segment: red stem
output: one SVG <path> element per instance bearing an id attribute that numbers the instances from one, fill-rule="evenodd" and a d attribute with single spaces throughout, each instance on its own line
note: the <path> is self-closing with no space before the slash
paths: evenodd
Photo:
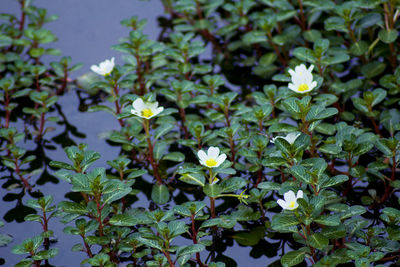
<path id="1" fill-rule="evenodd" d="M 197 232 L 195 227 L 195 223 L 194 214 L 192 214 L 191 217 L 191 222 L 192 238 L 193 244 L 197 244 Z M 200 254 L 198 251 L 196 254 L 196 260 L 200 267 L 202 267 L 204 266 L 200 258 Z"/>
<path id="2" fill-rule="evenodd" d="M 10 110 L 8 110 L 9 103 L 9 99 L 8 90 L 6 90 L 5 93 L 5 102 L 4 106 L 5 104 L 6 113 L 5 124 L 5 128 L 8 128 L 9 127 L 10 115 Z"/>

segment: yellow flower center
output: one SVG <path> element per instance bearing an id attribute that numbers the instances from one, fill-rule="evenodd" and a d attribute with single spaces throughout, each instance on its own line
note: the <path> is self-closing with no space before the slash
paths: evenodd
<path id="1" fill-rule="evenodd" d="M 309 86 L 308 85 L 303 83 L 304 84 L 300 84 L 298 88 L 298 91 L 303 92 L 309 89 Z"/>
<path id="2" fill-rule="evenodd" d="M 217 165 L 217 161 L 215 159 L 211 158 L 209 159 L 207 159 L 206 162 L 205 162 L 208 167 L 215 167 Z"/>
<path id="3" fill-rule="evenodd" d="M 294 208 L 294 207 L 296 203 L 295 201 L 291 201 L 288 206 L 288 207 L 293 208 Z"/>
<path id="4" fill-rule="evenodd" d="M 144 108 L 141 112 L 141 115 L 144 117 L 148 118 L 152 116 L 154 114 L 152 110 L 148 108 L 145 109 Z"/>

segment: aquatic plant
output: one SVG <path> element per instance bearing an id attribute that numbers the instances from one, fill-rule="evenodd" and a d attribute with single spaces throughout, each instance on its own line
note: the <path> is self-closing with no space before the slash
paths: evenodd
<path id="1" fill-rule="evenodd" d="M 166 13 L 159 19 L 162 29 L 158 40 L 151 40 L 142 32 L 146 22 L 135 16 L 121 22 L 131 32 L 112 48 L 121 53 L 121 61 L 112 59 L 86 69 L 88 73 L 72 80 L 69 74 L 80 66 L 71 66 L 68 56 L 47 66 L 42 60 L 43 55 L 60 55 L 58 49 L 42 47 L 57 38 L 42 26 L 56 17 L 46 15 L 46 10 L 32 6 L 31 1 L 21 0 L 21 17 L 3 13 L 0 29 L 1 148 L 3 191 L 10 190 L 3 200 L 17 201 L 17 206 L 5 215 L 6 221 L 16 220 L 27 225 L 38 221 L 44 231 L 12 247 L 12 252 L 26 256 L 17 266 L 47 266 L 62 248 L 57 245 L 56 234 L 49 227 L 49 220 L 66 224 L 63 230 L 77 241 L 72 251 L 86 255 L 82 263 L 91 266 L 117 266 L 122 263 L 130 266 L 235 266 L 236 262 L 225 253 L 234 243 L 251 249 L 249 257 L 269 259 L 272 264 L 330 266 L 349 263 L 358 266 L 394 264 L 400 259 L 400 204 L 399 200 L 400 122 L 400 77 L 397 40 L 398 36 L 400 5 L 395 0 L 355 1 L 290 0 L 162 0 Z M 105 145 L 120 148 L 120 155 L 103 166 L 96 165 L 102 155 L 94 148 L 75 142 L 69 135 L 83 137 L 61 111 L 57 96 L 77 92 L 81 101 L 80 111 L 97 112 L 100 121 L 105 111 L 114 117 L 118 127 L 102 134 Z M 68 190 L 63 200 L 55 202 L 53 196 L 42 193 L 48 180 Z M 45 151 L 57 145 L 64 149 L 66 156 L 56 159 L 47 157 Z M 0 245 L 5 245 L 12 240 L 0 227 Z M 50 131 L 59 129 L 64 124 L 65 130 L 50 139 Z"/>

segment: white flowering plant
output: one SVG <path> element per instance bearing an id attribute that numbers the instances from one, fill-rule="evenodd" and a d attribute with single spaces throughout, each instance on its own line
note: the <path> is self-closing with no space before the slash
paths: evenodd
<path id="1" fill-rule="evenodd" d="M 213 0 L 161 1 L 165 12 L 159 20 L 161 29 L 157 41 L 144 34 L 145 21 L 133 16 L 120 22 L 129 29 L 129 34 L 113 47 L 115 56 L 96 65 L 84 67 L 87 73 L 75 79 L 70 73 L 78 68 L 68 56 L 49 64 L 46 55 L 57 55 L 56 50 L 47 46 L 57 38 L 42 26 L 54 18 L 28 0 L 19 0 L 22 16 L 0 15 L 0 147 L 4 227 L 0 228 L 0 264 L 22 266 L 65 266 L 64 257 L 71 259 L 70 266 L 211 266 L 389 266 L 400 261 L 400 168 L 400 69 L 398 36 L 400 7 L 397 1 L 245 0 L 241 1 Z M 18 243 L 20 239 L 12 221 L 21 222 L 38 235 Z M 66 247 L 60 242 L 64 235 L 56 231 L 62 228 L 69 237 Z M 20 262 L 8 255 L 12 252 L 21 256 Z M 83 142 L 97 145 L 91 148 Z"/>

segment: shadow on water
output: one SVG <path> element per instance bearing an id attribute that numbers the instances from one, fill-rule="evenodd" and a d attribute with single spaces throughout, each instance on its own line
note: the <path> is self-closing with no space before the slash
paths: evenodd
<path id="1" fill-rule="evenodd" d="M 42 169 L 41 173 L 32 178 L 31 184 L 36 184 L 32 193 L 26 194 L 18 188 L 7 191 L 17 180 L 1 167 L 0 172 L 3 178 L 2 183 L 0 207 L 2 219 L 7 223 L 0 229 L 1 233 L 10 233 L 15 240 L 6 247 L 0 247 L 0 256 L 7 261 L 2 265 L 11 266 L 18 262 L 23 257 L 11 253 L 11 248 L 15 245 L 21 243 L 25 238 L 40 234 L 42 229 L 38 223 L 33 222 L 21 223 L 26 215 L 35 212 L 32 208 L 25 206 L 26 201 L 31 198 L 36 198 L 42 195 L 53 195 L 55 204 L 74 196 L 69 193 L 70 185 L 54 176 L 54 171 L 46 167 L 51 160 L 65 161 L 66 157 L 63 148 L 74 144 L 87 143 L 89 149 L 99 152 L 102 156 L 92 167 L 107 167 L 107 161 L 115 159 L 120 154 L 120 146 L 109 146 L 104 139 L 98 138 L 101 134 L 119 127 L 117 120 L 107 113 L 90 113 L 77 111 L 86 109 L 82 105 L 82 101 L 72 89 L 59 99 L 54 112 L 61 120 L 58 124 L 48 125 L 57 129 L 45 136 L 47 140 L 42 147 L 31 141 L 25 142 L 24 147 L 29 154 L 42 155 L 33 162 L 31 167 Z M 47 7 L 49 13 L 59 15 L 59 20 L 49 24 L 49 29 L 58 36 L 57 48 L 61 49 L 65 55 L 71 56 L 74 62 L 82 61 L 85 65 L 81 70 L 73 75 L 78 75 L 89 71 L 89 66 L 115 55 L 118 63 L 118 53 L 111 50 L 111 46 L 120 38 L 127 35 L 127 30 L 120 26 L 119 21 L 133 15 L 138 15 L 142 18 L 147 18 L 148 24 L 144 31 L 153 39 L 157 38 L 158 32 L 156 19 L 163 11 L 159 1 L 146 2 L 119 0 L 115 1 L 103 0 L 70 0 L 66 1 L 56 0 L 36 1 L 39 6 Z M 264 239 L 253 247 L 239 246 L 232 238 L 233 231 L 225 231 L 220 234 L 220 243 L 216 250 L 218 259 L 232 262 L 227 266 L 265 266 L 278 259 L 276 255 L 281 243 L 280 241 Z M 83 253 L 71 252 L 71 247 L 82 240 L 77 237 L 64 234 L 62 229 L 66 226 L 55 220 L 51 220 L 49 227 L 55 234 L 54 241 L 61 252 L 49 262 L 55 266 L 77 266 L 86 257 Z M 152 185 L 147 181 L 141 179 L 134 187 L 141 188 L 142 192 L 134 198 L 132 207 L 147 207 L 151 205 L 149 196 Z M 14 0 L 2 0 L 2 12 L 14 13 L 19 9 Z M 175 203 L 181 203 L 192 198 L 191 194 L 186 195 L 182 190 L 176 190 L 174 199 Z M 24 130 L 24 122 L 18 122 L 16 126 L 20 130 Z M 222 205 L 237 205 L 234 203 L 220 201 Z M 182 244 L 188 240 L 182 239 Z"/>

